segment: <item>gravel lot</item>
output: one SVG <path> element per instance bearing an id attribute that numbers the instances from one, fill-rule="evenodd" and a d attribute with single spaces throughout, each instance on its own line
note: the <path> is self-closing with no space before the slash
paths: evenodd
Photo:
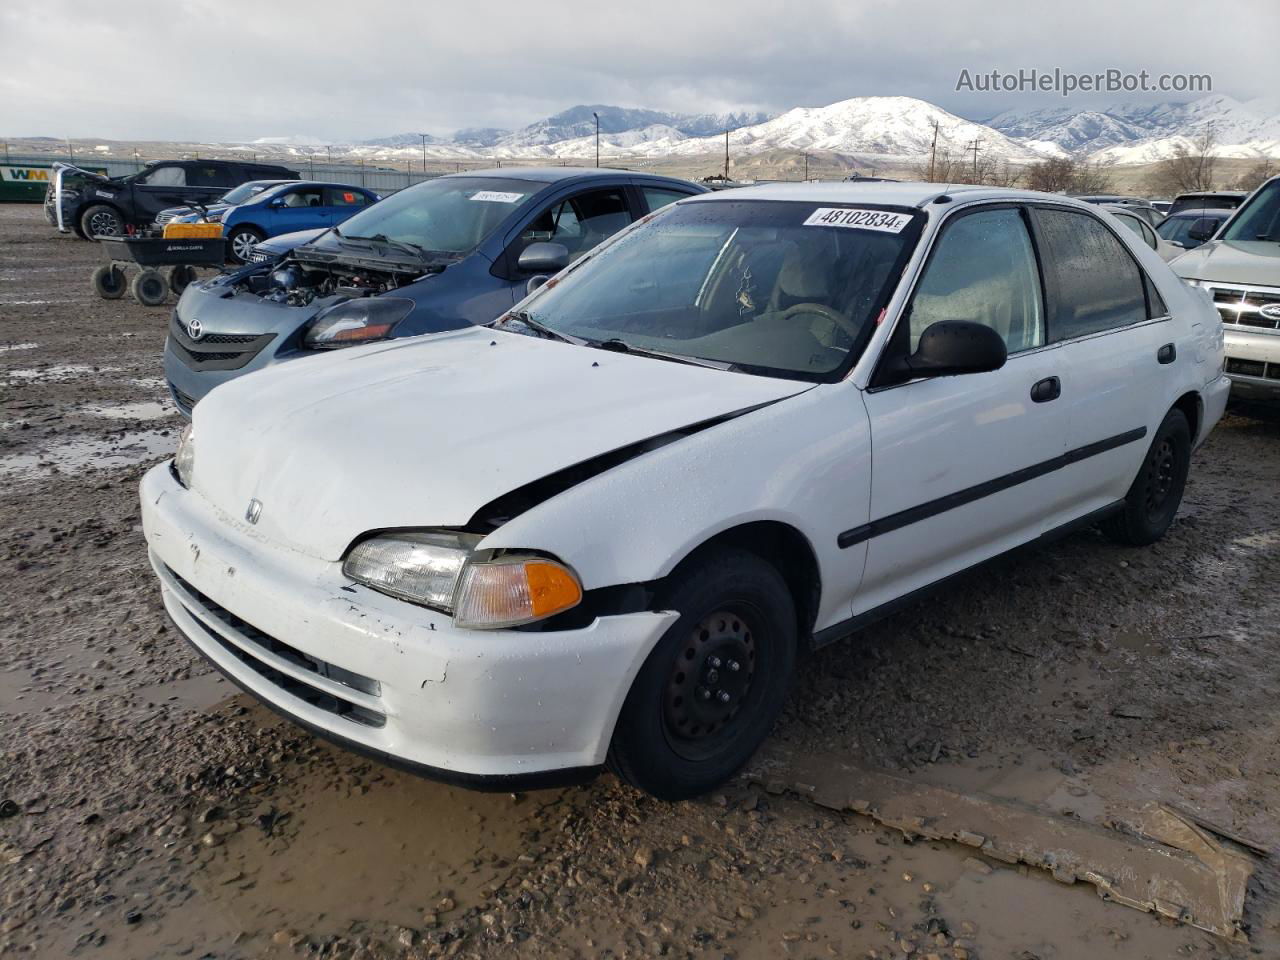
<path id="1" fill-rule="evenodd" d="M 669 805 L 638 796 L 607 775 L 584 787 L 514 796 L 471 794 L 413 778 L 330 747 L 276 717 L 216 677 L 165 622 L 140 532 L 135 487 L 144 468 L 172 451 L 181 422 L 167 402 L 159 360 L 169 309 L 97 300 L 88 286 L 98 247 L 54 233 L 36 207 L 0 206 L 0 576 L 5 584 L 0 634 L 0 956 L 139 958 L 534 956 L 1088 958 L 1280 956 L 1280 869 L 1261 857 L 1244 909 L 1248 946 L 1102 901 L 1088 884 L 1060 885 L 1043 872 L 987 860 L 957 843 L 922 841 L 741 779 L 705 800 Z M 854 639 L 811 655 L 767 752 L 779 764 L 823 755 L 1110 826 L 1151 800 L 1175 802 L 1271 850 L 1280 850 L 1280 424 L 1229 416 L 1196 456 L 1180 519 L 1166 540 L 1147 550 L 1118 549 L 1091 532 L 1000 561 Z"/>

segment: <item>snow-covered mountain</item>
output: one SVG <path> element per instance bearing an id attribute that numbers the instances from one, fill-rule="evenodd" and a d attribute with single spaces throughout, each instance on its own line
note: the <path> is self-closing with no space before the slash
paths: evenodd
<path id="1" fill-rule="evenodd" d="M 1052 141 L 1070 152 L 1090 155 L 1094 159 L 1126 163 L 1149 162 L 1169 157 L 1180 144 L 1188 145 L 1211 128 L 1218 144 L 1216 152 L 1222 156 L 1243 157 L 1280 156 L 1280 102 L 1261 99 L 1243 102 L 1221 95 L 1211 95 L 1186 103 L 1139 104 L 1121 103 L 1102 108 L 1076 110 L 1066 107 L 1004 112 L 986 121 L 990 126 L 1011 137 Z"/>
<path id="2" fill-rule="evenodd" d="M 449 137 L 427 136 L 425 150 L 428 159 L 468 162 L 509 159 L 581 160 L 595 157 L 595 113 L 600 120 L 600 149 L 604 158 L 618 162 L 648 158 L 687 157 L 722 153 L 727 129 L 731 152 L 738 156 L 778 152 L 838 154 L 857 159 L 916 160 L 929 156 L 936 124 L 939 154 L 965 155 L 976 140 L 982 159 L 1021 162 L 1069 154 L 1118 163 L 1139 163 L 1162 159 L 1212 126 L 1223 156 L 1243 157 L 1280 156 L 1280 101 L 1239 101 L 1218 94 L 1183 104 L 1122 104 L 1090 109 L 1059 107 L 1004 112 L 983 123 L 964 119 L 923 100 L 906 97 L 858 97 L 823 106 L 794 108 L 774 117 L 763 113 L 681 114 L 605 105 L 579 105 L 514 131 L 491 128 L 463 128 Z M 347 156 L 367 159 L 420 159 L 425 148 L 421 134 L 408 132 L 345 146 Z M 300 137 L 259 139 L 258 143 L 283 145 L 291 153 L 308 153 L 322 141 Z"/>

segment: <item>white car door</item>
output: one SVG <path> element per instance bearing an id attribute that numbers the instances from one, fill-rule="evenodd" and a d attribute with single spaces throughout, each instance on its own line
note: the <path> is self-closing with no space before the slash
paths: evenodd
<path id="1" fill-rule="evenodd" d="M 992 372 L 923 379 L 869 388 L 865 395 L 871 426 L 873 471 L 869 523 L 843 534 L 841 545 L 868 542 L 865 574 L 852 611 L 858 615 L 1033 538 L 1054 522 L 1051 474 L 1066 449 L 1065 405 L 1058 400 L 1062 363 L 1061 351 L 1046 343 L 1044 295 L 1026 210 L 1006 204 L 959 211 L 944 225 L 878 367 L 877 377 L 896 354 L 912 352 L 923 329 L 941 320 L 967 320 L 989 325 L 1003 336 L 1010 356 L 1002 368 Z"/>
<path id="2" fill-rule="evenodd" d="M 1124 497 L 1150 444 L 1150 438 L 1171 405 L 1168 364 L 1193 361 L 1191 344 L 1184 344 L 1182 358 L 1165 305 L 1139 263 L 1108 225 L 1089 212 L 1063 207 L 1033 207 L 1038 239 L 1044 254 L 1044 274 L 1048 299 L 1049 342 L 1060 345 L 1063 356 L 1062 403 L 1067 415 L 1068 466 L 1057 473 L 1058 497 L 1071 517 L 1087 515 Z"/>

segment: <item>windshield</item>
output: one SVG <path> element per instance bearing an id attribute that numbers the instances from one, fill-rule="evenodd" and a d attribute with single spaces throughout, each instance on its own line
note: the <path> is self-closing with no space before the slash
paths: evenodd
<path id="1" fill-rule="evenodd" d="M 1280 240 L 1280 179 L 1273 179 L 1257 191 L 1238 211 L 1221 238 L 1228 241 L 1261 240 Z"/>
<path id="2" fill-rule="evenodd" d="M 482 177 L 440 177 L 401 191 L 347 220 L 341 227 L 341 236 L 352 239 L 383 237 L 430 251 L 458 254 L 470 252 L 542 185 L 530 181 Z"/>
<path id="3" fill-rule="evenodd" d="M 746 372 L 819 381 L 837 380 L 853 363 L 864 346 L 918 236 L 921 220 L 913 211 L 823 206 L 812 202 L 724 200 L 673 205 L 605 247 L 531 301 L 527 313 L 532 322 L 555 333 L 620 350 L 650 351 L 727 365 Z"/>
<path id="4" fill-rule="evenodd" d="M 219 202 L 230 204 L 240 204 L 275 185 L 274 181 L 250 181 L 232 189 L 223 195 Z"/>

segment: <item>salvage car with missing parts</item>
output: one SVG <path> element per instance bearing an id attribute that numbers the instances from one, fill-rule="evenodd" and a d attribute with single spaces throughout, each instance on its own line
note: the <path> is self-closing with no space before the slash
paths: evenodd
<path id="1" fill-rule="evenodd" d="M 489 325 L 359 348 L 252 374 L 218 389 L 199 405 L 174 461 L 148 472 L 140 489 L 146 538 L 169 616 L 201 653 L 248 691 L 321 734 L 444 780 L 499 789 L 573 779 L 608 765 L 627 781 L 663 798 L 691 797 L 725 780 L 747 761 L 781 711 L 802 645 L 834 640 L 991 556 L 1095 520 L 1117 542 L 1140 546 L 1162 537 L 1178 509 L 1192 451 L 1217 423 L 1226 401 L 1221 325 L 1204 293 L 1183 285 L 1139 238 L 1072 199 L 1015 191 L 898 183 L 771 185 L 689 198 L 652 215 L 600 246 Z"/>

